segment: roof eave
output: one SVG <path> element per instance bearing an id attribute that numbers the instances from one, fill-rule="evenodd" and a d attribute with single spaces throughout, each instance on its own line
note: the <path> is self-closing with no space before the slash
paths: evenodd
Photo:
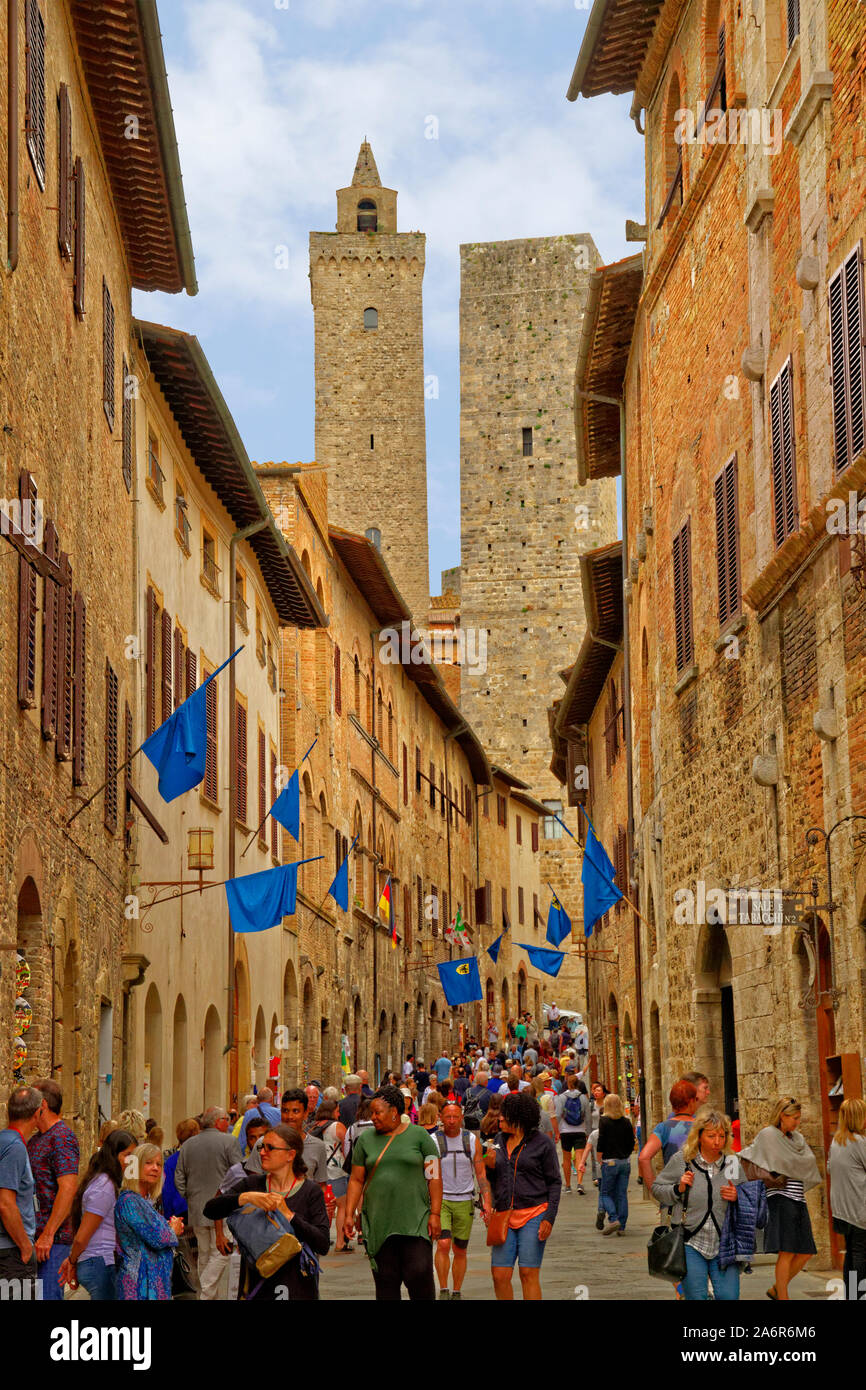
<path id="1" fill-rule="evenodd" d="M 151 89 L 157 120 L 157 133 L 164 166 L 173 227 L 184 286 L 191 297 L 198 293 L 191 234 L 183 186 L 179 153 L 169 89 L 156 0 L 137 0 L 137 4 L 148 68 Z"/>
<path id="2" fill-rule="evenodd" d="M 595 0 L 587 25 L 566 95 L 569 101 L 574 102 L 580 94 L 588 71 L 595 53 L 595 48 L 603 26 L 610 0 Z"/>

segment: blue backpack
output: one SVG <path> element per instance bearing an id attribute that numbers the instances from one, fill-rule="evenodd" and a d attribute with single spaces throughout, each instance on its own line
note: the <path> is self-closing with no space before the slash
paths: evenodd
<path id="1" fill-rule="evenodd" d="M 583 1096 L 578 1090 L 566 1092 L 563 1114 L 563 1118 L 568 1125 L 577 1126 L 584 1126 L 584 1115 Z"/>

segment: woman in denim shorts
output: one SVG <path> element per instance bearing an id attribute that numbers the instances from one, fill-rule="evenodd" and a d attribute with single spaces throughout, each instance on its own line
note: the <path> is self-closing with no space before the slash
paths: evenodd
<path id="1" fill-rule="evenodd" d="M 498 1300 L 513 1300 L 513 1267 L 518 1264 L 524 1300 L 541 1300 L 540 1268 L 546 1244 L 556 1217 L 561 1193 L 561 1176 L 553 1140 L 539 1131 L 540 1109 L 537 1101 L 526 1091 L 504 1096 L 500 1120 L 500 1133 L 486 1144 L 485 1162 L 490 1180 L 495 1210 L 510 1212 L 505 1244 L 492 1247 L 491 1265 L 495 1295 Z"/>

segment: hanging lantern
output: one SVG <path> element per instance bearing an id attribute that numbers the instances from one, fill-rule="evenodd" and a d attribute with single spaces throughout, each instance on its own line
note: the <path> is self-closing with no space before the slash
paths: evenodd
<path id="1" fill-rule="evenodd" d="M 29 987 L 31 980 L 31 972 L 25 958 L 21 953 L 17 953 L 16 962 L 16 986 L 18 994 L 21 994 L 25 989 Z"/>
<path id="2" fill-rule="evenodd" d="M 14 1009 L 14 1015 L 15 1025 L 18 1032 L 23 1035 L 31 1027 L 33 1016 L 33 1011 L 29 1002 L 24 997 L 19 997 L 15 1000 Z"/>

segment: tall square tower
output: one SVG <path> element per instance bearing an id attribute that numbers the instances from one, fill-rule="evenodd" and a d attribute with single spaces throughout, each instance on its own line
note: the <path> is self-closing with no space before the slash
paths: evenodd
<path id="1" fill-rule="evenodd" d="M 585 629 L 578 555 L 617 537 L 615 483 L 609 480 L 579 487 L 575 459 L 573 401 L 578 342 L 591 274 L 601 259 L 589 235 L 563 236 L 461 246 L 460 354 L 461 370 L 461 623 L 475 650 L 480 650 L 478 630 L 486 634 L 486 660 L 461 669 L 461 709 L 481 737 L 491 759 L 527 781 L 535 798 L 556 804 L 568 800 L 552 772 L 548 709 L 564 690 L 559 673 L 573 661 Z M 541 844 L 541 882 L 550 881 L 570 911 L 579 904 L 580 855 L 558 826 L 549 820 Z M 577 811 L 571 810 L 562 815 L 575 830 Z"/>
<path id="2" fill-rule="evenodd" d="M 327 468 L 329 511 L 333 523 L 363 533 L 372 528 L 379 533 L 382 555 L 419 624 L 426 620 L 429 598 L 422 305 L 425 241 L 423 232 L 397 232 L 397 193 L 382 186 L 371 148 L 366 140 L 361 146 L 351 186 L 338 190 L 336 232 L 310 234 L 310 279 L 315 322 L 315 441 L 317 462 Z"/>

